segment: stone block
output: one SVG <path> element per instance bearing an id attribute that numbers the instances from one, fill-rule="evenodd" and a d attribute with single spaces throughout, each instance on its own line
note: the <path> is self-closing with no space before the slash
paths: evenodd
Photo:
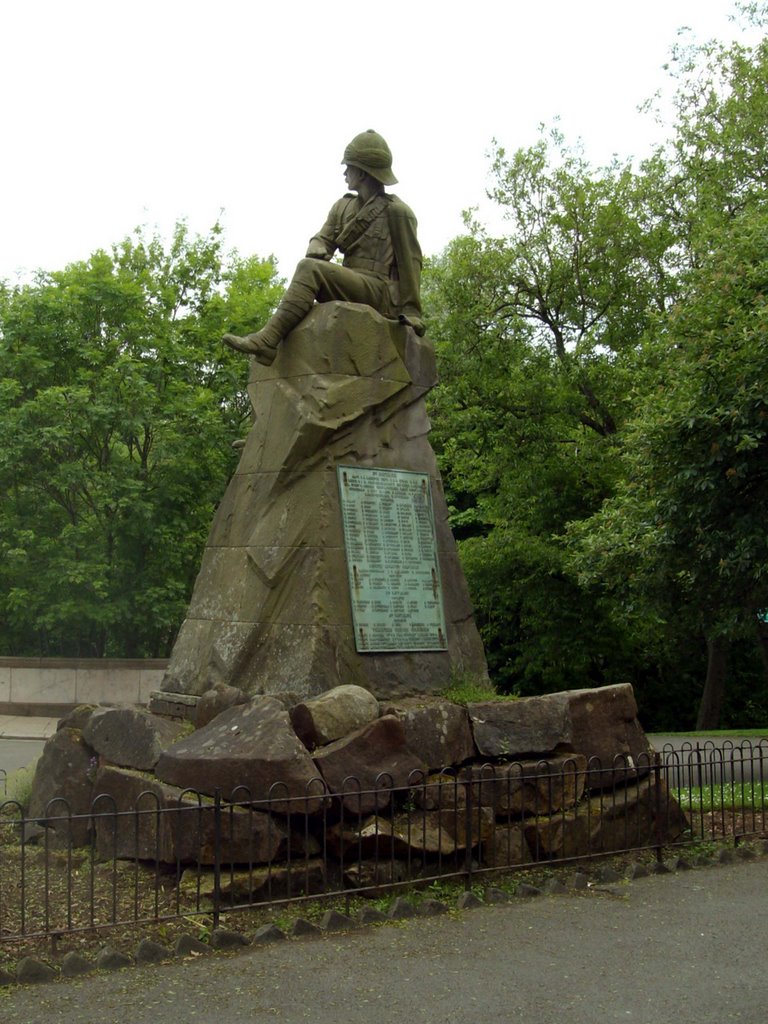
<path id="1" fill-rule="evenodd" d="M 200 698 L 186 694 L 165 692 L 160 690 L 151 690 L 149 697 L 149 711 L 154 714 L 169 718 L 191 722 L 195 720 L 197 712 L 197 708 Z"/>
<path id="2" fill-rule="evenodd" d="M 138 945 L 135 956 L 136 963 L 142 965 L 163 963 L 173 958 L 173 951 L 169 948 L 162 945 L 148 938 L 143 938 Z"/>
<path id="3" fill-rule="evenodd" d="M 223 683 L 217 683 L 211 690 L 207 691 L 200 697 L 195 710 L 194 723 L 196 728 L 202 728 L 224 711 L 233 706 L 247 704 L 249 699 L 240 688 L 228 686 Z"/>
<path id="4" fill-rule="evenodd" d="M 472 783 L 473 803 L 492 807 L 497 817 L 520 817 L 530 815 L 552 814 L 575 805 L 582 797 L 587 779 L 587 759 L 582 755 L 573 754 L 561 756 L 554 755 L 544 760 L 529 760 L 506 763 L 467 766 L 459 774 L 460 779 Z"/>
<path id="5" fill-rule="evenodd" d="M 476 747 L 482 757 L 514 759 L 533 754 L 543 755 L 554 751 L 562 744 L 569 745 L 570 731 L 566 705 L 561 694 L 504 701 L 493 701 L 470 703 L 467 708 L 471 723 Z"/>
<path id="6" fill-rule="evenodd" d="M 125 968 L 133 966 L 134 962 L 131 957 L 110 947 L 106 947 L 98 952 L 95 963 L 96 968 L 100 970 L 111 971 L 121 970 Z"/>
<path id="7" fill-rule="evenodd" d="M 423 760 L 430 771 L 438 771 L 447 766 L 459 765 L 477 755 L 466 709 L 442 698 L 427 696 L 420 698 L 407 698 L 394 702 L 385 702 L 382 707 L 382 714 L 393 714 L 403 722 L 407 746 Z"/>
<path id="8" fill-rule="evenodd" d="M 159 782 L 149 774 L 108 766 L 99 770 L 94 791 L 100 794 L 94 804 L 97 854 L 108 860 L 114 857 L 173 863 L 213 864 L 215 859 L 215 811 L 212 801 Z M 259 864 L 271 862 L 285 847 L 287 836 L 280 824 L 269 815 L 249 808 L 225 806 L 221 814 L 221 859 L 226 864 Z"/>
<path id="9" fill-rule="evenodd" d="M 63 977 L 70 978 L 76 978 L 91 973 L 94 969 L 94 965 L 75 951 L 71 951 L 63 957 L 61 964 L 61 972 Z"/>
<path id="10" fill-rule="evenodd" d="M 290 710 L 291 722 L 296 733 L 307 748 L 311 750 L 339 739 L 379 717 L 379 703 L 370 691 L 356 685 L 341 685 L 306 701 L 293 706 Z"/>
<path id="11" fill-rule="evenodd" d="M 364 906 L 358 911 L 357 920 L 359 924 L 366 926 L 374 924 L 381 924 L 388 920 L 387 915 L 383 912 L 372 906 Z"/>
<path id="12" fill-rule="evenodd" d="M 439 810 L 462 809 L 466 807 L 468 786 L 466 782 L 459 779 L 458 773 L 451 768 L 446 771 L 429 775 L 420 783 L 413 785 L 411 792 L 414 805 L 418 808 L 426 810 Z"/>
<path id="13" fill-rule="evenodd" d="M 28 817 L 41 820 L 54 829 L 61 842 L 81 847 L 88 842 L 91 832 L 90 812 L 93 795 L 93 781 L 95 773 L 95 753 L 85 742 L 79 730 L 65 727 L 57 731 L 46 743 L 36 766 L 28 812 Z"/>
<path id="14" fill-rule="evenodd" d="M 232 902 L 251 900 L 255 903 L 287 898 L 300 895 L 321 894 L 328 888 L 324 861 L 318 859 L 303 860 L 286 865 L 257 866 L 249 870 L 228 870 L 220 876 L 220 897 Z M 181 889 L 199 898 L 213 897 L 215 881 L 213 871 L 190 868 L 182 876 Z"/>
<path id="15" fill-rule="evenodd" d="M 568 742 L 571 748 L 591 760 L 589 788 L 613 786 L 624 777 L 630 780 L 647 772 L 650 762 L 651 747 L 637 719 L 637 707 L 631 685 L 622 684 L 598 688 L 569 691 L 556 695 L 567 707 L 568 725 Z M 602 774 L 595 767 L 599 764 Z"/>
<path id="16" fill-rule="evenodd" d="M 99 708 L 93 704 L 78 705 L 57 722 L 57 730 L 68 728 L 74 729 L 82 732 L 85 728 L 91 717 Z"/>
<path id="17" fill-rule="evenodd" d="M 525 826 L 526 838 L 536 859 L 579 857 L 675 841 L 689 826 L 688 820 L 663 783 L 658 784 L 650 777 L 631 784 L 606 796 L 602 794 L 583 801 L 577 808 L 549 818 L 538 818 Z"/>
<path id="18" fill-rule="evenodd" d="M 187 728 L 184 723 L 164 718 L 141 709 L 126 707 L 96 709 L 92 712 L 83 729 L 83 736 L 87 744 L 91 747 L 104 759 L 112 764 L 149 772 L 154 768 L 163 750 L 172 745 Z"/>
<path id="19" fill-rule="evenodd" d="M 492 843 L 495 823 L 492 812 L 487 808 L 479 808 L 468 821 L 466 815 L 453 810 L 427 811 L 416 814 L 396 814 L 392 817 L 373 816 L 365 820 L 359 827 L 347 822 L 330 828 L 328 834 L 329 848 L 338 856 L 347 858 L 347 854 L 365 859 L 376 857 L 408 859 L 415 853 L 433 856 L 449 856 L 465 849 Z"/>
<path id="20" fill-rule="evenodd" d="M 57 971 L 49 965 L 30 956 L 26 956 L 21 959 L 17 965 L 16 974 L 16 979 L 19 984 L 34 984 L 49 983 L 57 979 Z"/>
<path id="21" fill-rule="evenodd" d="M 483 865 L 496 868 L 501 867 L 511 867 L 531 863 L 535 860 L 527 841 L 524 826 L 509 823 L 504 825 L 495 825 L 490 836 L 481 847 L 480 855 Z"/>
<path id="22" fill-rule="evenodd" d="M 366 890 L 365 895 L 369 897 L 376 897 L 390 893 L 392 885 L 408 880 L 412 877 L 411 872 L 420 868 L 420 862 L 412 860 L 408 861 L 391 857 L 385 860 L 377 858 L 369 859 L 354 855 L 344 864 L 343 883 L 345 888 Z M 368 923 L 374 923 L 372 917 Z"/>
<path id="23" fill-rule="evenodd" d="M 311 812 L 320 809 L 324 802 L 314 762 L 292 729 L 288 714 L 278 700 L 261 696 L 248 705 L 230 707 L 206 726 L 181 740 L 162 753 L 155 770 L 158 779 L 172 785 L 211 795 L 219 790 L 225 798 L 231 797 L 238 802 L 265 802 L 262 808 L 277 812 Z"/>
<path id="24" fill-rule="evenodd" d="M 421 777 L 425 774 L 425 764 L 406 746 L 404 725 L 394 716 L 384 716 L 346 736 L 315 751 L 314 760 L 331 793 L 341 794 L 341 802 L 347 812 L 366 815 L 389 805 L 392 790 L 408 786 L 415 774 Z"/>

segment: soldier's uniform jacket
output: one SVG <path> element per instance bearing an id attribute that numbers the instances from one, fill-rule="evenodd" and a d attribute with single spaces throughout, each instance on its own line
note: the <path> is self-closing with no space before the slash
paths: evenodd
<path id="1" fill-rule="evenodd" d="M 420 283 L 422 256 L 416 233 L 417 221 L 411 209 L 396 196 L 388 193 L 377 194 L 364 203 L 354 194 L 348 193 L 334 204 L 323 227 L 310 241 L 306 256 L 329 260 L 337 250 L 344 254 L 343 267 L 387 281 L 392 314 L 405 316 L 420 335 L 424 333 L 420 300 Z"/>

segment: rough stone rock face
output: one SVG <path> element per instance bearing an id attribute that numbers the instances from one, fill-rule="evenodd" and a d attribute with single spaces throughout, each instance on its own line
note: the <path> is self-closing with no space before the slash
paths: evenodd
<path id="1" fill-rule="evenodd" d="M 168 720 L 133 707 L 100 708 L 91 713 L 83 727 L 83 737 L 86 743 L 110 763 L 147 772 L 154 768 L 163 750 L 176 741 L 185 729 L 185 724 Z"/>
<path id="2" fill-rule="evenodd" d="M 483 863 L 490 867 L 516 866 L 532 862 L 534 859 L 527 841 L 525 829 L 522 825 L 504 825 L 495 827 L 489 840 L 484 843 L 481 853 Z"/>
<path id="3" fill-rule="evenodd" d="M 347 810 L 356 814 L 369 814 L 386 806 L 390 800 L 388 789 L 409 785 L 413 774 L 426 774 L 425 764 L 406 745 L 405 732 L 402 722 L 394 716 L 384 716 L 343 738 L 315 751 L 314 759 L 330 791 L 345 794 L 342 802 Z"/>
<path id="4" fill-rule="evenodd" d="M 31 817 L 47 819 L 46 844 L 85 843 L 95 827 L 98 856 L 205 865 L 214 860 L 216 810 L 210 797 L 218 791 L 222 799 L 220 849 L 225 864 L 253 867 L 231 885 L 264 899 L 340 883 L 382 885 L 399 864 L 413 878 L 462 867 L 468 855 L 481 867 L 517 865 L 550 858 L 577 857 L 675 839 L 688 824 L 678 805 L 642 764 L 648 745 L 638 723 L 631 687 L 618 686 L 518 700 L 481 703 L 467 711 L 431 696 L 380 702 L 351 688 L 368 714 L 385 713 L 355 728 L 359 709 L 323 715 L 349 689 L 301 702 L 316 738 L 326 739 L 339 729 L 345 734 L 316 748 L 312 757 L 295 732 L 284 698 L 260 696 L 224 709 L 204 727 L 171 744 L 158 761 L 154 774 L 107 763 L 144 744 L 148 716 L 122 709 L 81 708 L 67 720 L 79 724 L 102 750 L 99 759 L 79 730 L 64 724 L 46 745 L 35 778 Z M 125 735 L 99 740 L 104 721 Z M 213 695 L 211 706 L 234 695 L 225 688 Z M 68 801 L 47 812 L 45 804 L 54 797 Z M 446 763 L 444 770 L 430 774 L 427 765 Z M 475 739 L 466 735 L 470 720 Z"/>
<path id="5" fill-rule="evenodd" d="M 322 859 L 314 858 L 289 866 L 271 865 L 267 867 L 258 867 L 245 871 L 225 871 L 220 878 L 220 896 L 233 901 L 251 899 L 255 902 L 305 894 L 322 893 L 327 886 L 327 869 Z M 195 896 L 213 896 L 215 881 L 213 873 L 191 869 L 183 873 L 181 886 Z"/>
<path id="6" fill-rule="evenodd" d="M 637 718 L 637 708 L 632 688 L 628 683 L 606 687 L 568 691 L 510 701 L 469 704 L 468 709 L 475 741 L 481 756 L 515 759 L 530 754 L 542 755 L 558 751 L 567 751 L 595 759 L 605 771 L 604 785 L 615 785 L 614 765 L 621 769 L 648 766 L 650 746 Z M 600 775 L 593 762 L 588 784 L 591 788 L 599 783 Z"/>
<path id="7" fill-rule="evenodd" d="M 67 727 L 82 732 L 92 714 L 99 709 L 99 705 L 89 704 L 81 704 L 76 707 L 61 719 L 57 724 L 57 731 Z"/>
<path id="8" fill-rule="evenodd" d="M 453 668 L 487 678 L 485 659 L 451 531 L 436 460 L 428 440 L 429 426 L 424 397 L 436 382 L 434 351 L 428 340 L 360 305 L 333 302 L 318 304 L 280 348 L 271 368 L 253 362 L 249 390 L 255 417 L 236 472 L 217 511 L 187 615 L 174 648 L 162 689 L 200 695 L 218 682 L 240 687 L 250 695 L 291 690 L 304 700 L 341 684 L 363 685 L 381 699 L 444 690 Z M 336 468 L 339 464 L 424 472 L 430 477 L 447 631 L 448 651 L 359 654 L 355 649 Z"/>
<path id="9" fill-rule="evenodd" d="M 441 773 L 429 775 L 420 786 L 413 787 L 412 793 L 415 806 L 424 810 L 461 809 L 466 807 L 467 786 L 463 784 L 459 777 L 459 773 L 451 769 Z"/>
<path id="10" fill-rule="evenodd" d="M 459 765 L 477 755 L 467 712 L 465 708 L 438 697 L 419 698 L 405 698 L 399 701 L 382 705 L 382 714 L 393 714 L 403 722 L 407 746 L 423 760 L 431 772 L 447 766 Z"/>
<path id="11" fill-rule="evenodd" d="M 211 723 L 175 744 L 162 754 L 155 769 L 157 778 L 169 784 L 211 795 L 218 789 L 226 799 L 232 795 L 236 801 L 267 801 L 273 784 L 282 783 L 272 793 L 271 809 L 278 812 L 316 810 L 324 803 L 319 795 L 318 771 L 309 754 L 292 729 L 288 714 L 278 700 L 263 696 L 246 705 L 232 707 L 218 715 Z M 299 804 L 291 804 L 291 798 L 309 798 Z"/>
<path id="12" fill-rule="evenodd" d="M 311 750 L 318 746 L 325 745 L 354 731 L 379 717 L 379 703 L 370 691 L 356 685 L 343 685 L 334 688 L 316 697 L 297 704 L 290 709 L 290 716 L 293 727 L 302 742 Z"/>
<path id="13" fill-rule="evenodd" d="M 472 797 L 474 803 L 492 808 L 497 817 L 552 813 L 574 806 L 583 795 L 587 779 L 587 759 L 582 755 L 573 754 L 566 756 L 551 756 L 545 761 L 530 760 L 489 766 L 472 766 L 460 772 L 460 778 L 473 780 Z"/>
<path id="14" fill-rule="evenodd" d="M 554 751 L 561 745 L 570 746 L 570 727 L 567 704 L 562 700 L 563 694 L 524 698 L 518 700 L 469 703 L 467 708 L 477 749 L 481 757 L 493 757 L 516 758 L 532 754 L 543 755 Z"/>
<path id="15" fill-rule="evenodd" d="M 414 858 L 407 861 L 390 857 L 385 861 L 378 859 L 349 862 L 343 873 L 343 880 L 346 888 L 369 888 L 367 896 L 374 897 L 392 890 L 387 887 L 397 882 L 407 881 L 414 866 Z M 386 914 L 371 906 L 362 907 L 358 915 L 359 923 L 379 923 L 387 920 Z"/>
<path id="16" fill-rule="evenodd" d="M 194 720 L 195 727 L 199 729 L 205 726 L 222 712 L 230 707 L 247 703 L 249 698 L 241 689 L 218 682 L 212 689 L 205 692 L 200 698 L 195 709 Z"/>
<path id="17" fill-rule="evenodd" d="M 607 801 L 603 795 L 594 796 L 570 811 L 547 818 L 538 818 L 525 825 L 526 837 L 534 859 L 576 857 L 622 849 L 654 841 L 665 843 L 675 841 L 688 826 L 687 819 L 675 801 L 670 800 L 664 783 L 647 778 L 621 789 L 621 798 Z"/>
<path id="18" fill-rule="evenodd" d="M 466 816 L 447 809 L 430 811 L 416 816 L 403 814 L 388 818 L 374 816 L 364 821 L 359 828 L 335 826 L 329 830 L 328 840 L 332 850 L 346 855 L 352 850 L 355 857 L 405 858 L 414 853 L 446 856 L 481 843 L 490 843 L 494 832 L 494 817 L 491 808 L 481 808 L 467 823 Z"/>
<path id="19" fill-rule="evenodd" d="M 115 767 L 107 766 L 99 769 L 94 790 L 99 794 L 96 810 L 105 813 L 96 820 L 97 855 L 109 860 L 113 857 L 187 863 L 213 864 L 215 860 L 214 808 L 211 801 L 200 801 L 193 795 L 159 782 L 150 775 Z M 265 863 L 276 857 L 285 843 L 286 833 L 270 815 L 249 808 L 227 807 L 224 812 L 221 849 L 222 863 Z M 135 809 L 140 812 L 137 817 L 107 813 L 113 809 Z"/>
<path id="20" fill-rule="evenodd" d="M 647 767 L 651 747 L 637 718 L 638 711 L 631 684 L 621 684 L 601 688 L 570 691 L 557 695 L 567 706 L 569 723 L 568 743 L 572 749 L 588 758 L 598 758 L 603 769 L 611 769 L 616 763 L 619 767 L 639 765 Z M 613 784 L 613 772 L 607 772 L 606 785 Z M 594 776 L 589 785 L 596 785 Z"/>
<path id="21" fill-rule="evenodd" d="M 95 774 L 95 757 L 93 749 L 86 744 L 79 730 L 65 727 L 56 732 L 46 743 L 36 767 L 28 813 L 29 818 L 45 818 L 61 839 L 75 846 L 82 846 L 88 842 L 90 831 L 88 819 L 76 817 L 90 812 L 93 795 L 93 781 Z"/>

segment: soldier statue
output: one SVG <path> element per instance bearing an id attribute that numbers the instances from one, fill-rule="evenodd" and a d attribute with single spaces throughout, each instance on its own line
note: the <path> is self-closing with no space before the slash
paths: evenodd
<path id="1" fill-rule="evenodd" d="M 243 337 L 228 334 L 222 339 L 230 347 L 253 356 L 260 364 L 268 366 L 274 361 L 279 345 L 310 311 L 314 303 L 336 300 L 366 304 L 385 316 L 409 325 L 421 336 L 424 332 L 420 300 L 421 251 L 417 238 L 415 217 L 411 209 L 395 195 L 385 192 L 384 186 L 398 183 L 393 173 L 391 151 L 382 136 L 371 129 L 356 136 L 346 148 L 343 158 L 345 180 L 350 191 L 334 204 L 323 227 L 311 240 L 305 258 L 300 260 L 293 277 L 275 313 L 261 330 Z M 343 263 L 330 262 L 338 249 L 343 255 Z"/>

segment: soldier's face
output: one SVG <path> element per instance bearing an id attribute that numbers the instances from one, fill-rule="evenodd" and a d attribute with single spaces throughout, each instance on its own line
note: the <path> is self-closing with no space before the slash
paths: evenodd
<path id="1" fill-rule="evenodd" d="M 351 191 L 357 191 L 364 174 L 359 168 L 349 165 L 345 167 L 344 175 L 347 186 Z"/>

